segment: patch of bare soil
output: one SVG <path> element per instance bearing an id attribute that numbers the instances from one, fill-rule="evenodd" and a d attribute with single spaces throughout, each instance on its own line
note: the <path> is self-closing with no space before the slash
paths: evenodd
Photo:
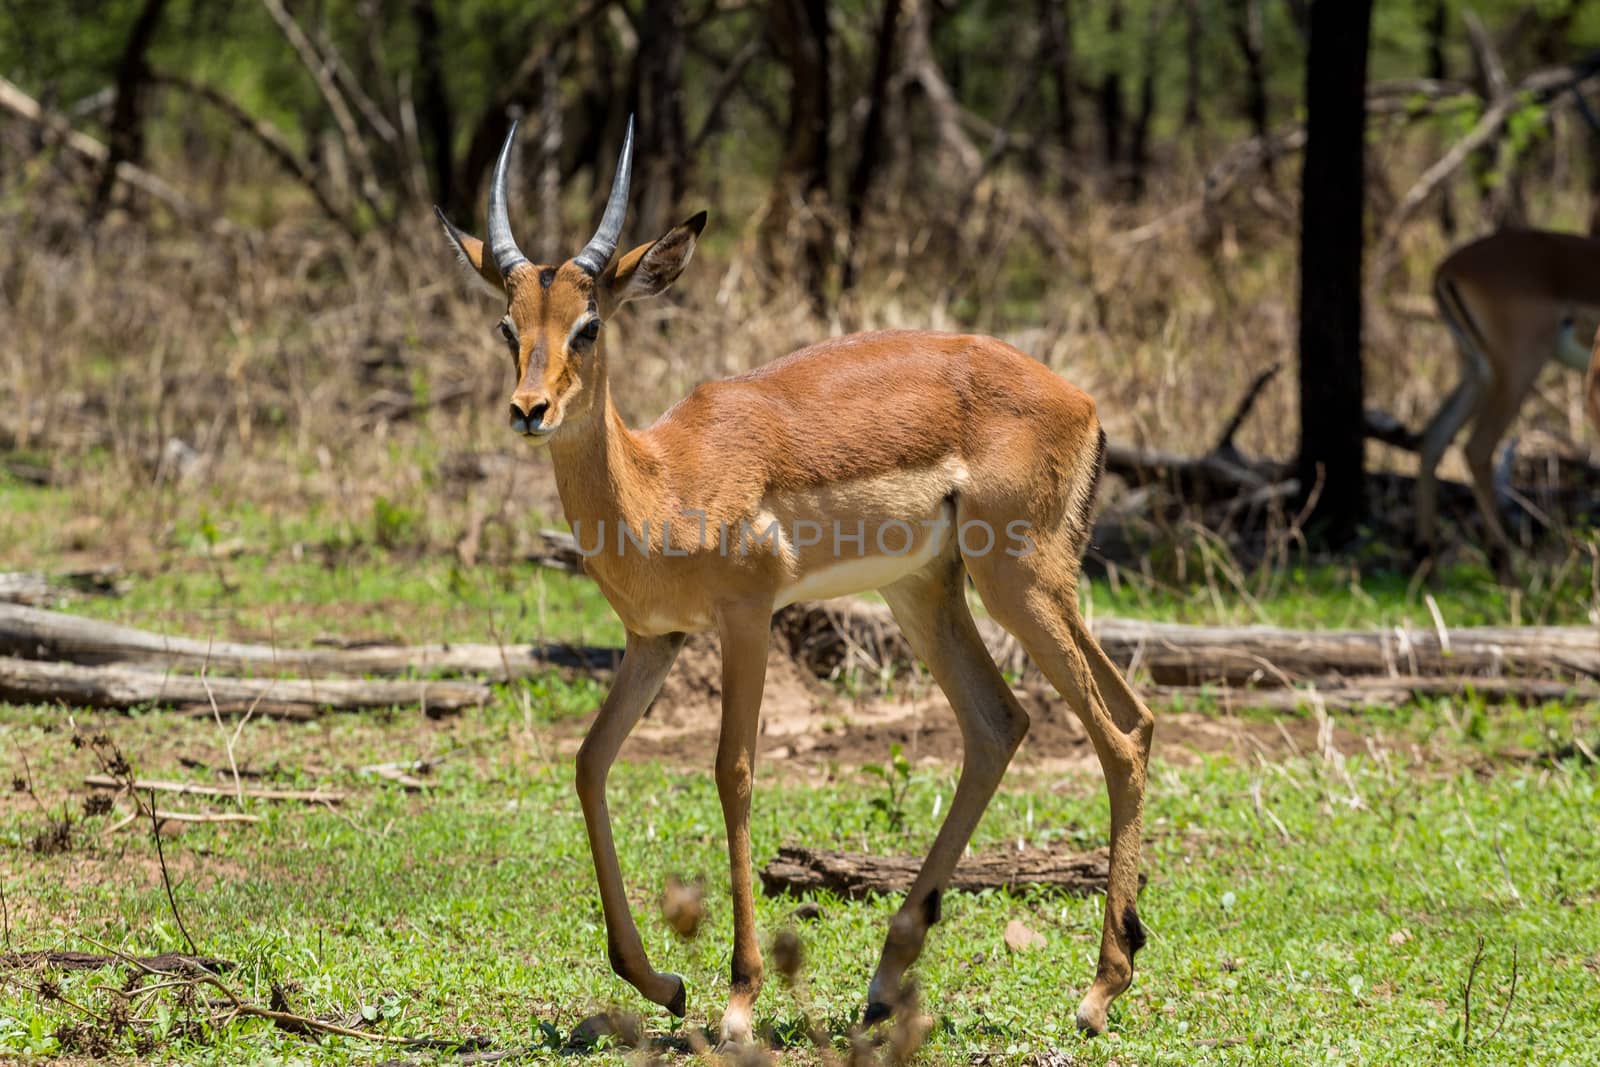
<path id="1" fill-rule="evenodd" d="M 758 752 L 762 761 L 786 761 L 817 769 L 882 760 L 892 744 L 900 744 L 912 762 L 959 763 L 963 746 L 955 716 L 943 694 L 931 683 L 909 686 L 891 695 L 854 698 L 841 694 L 776 647 L 769 655 Z M 720 723 L 721 661 L 715 636 L 698 634 L 689 640 L 663 689 L 624 749 L 624 758 L 656 759 L 684 766 L 707 768 L 715 750 Z M 1157 707 L 1156 747 L 1162 760 L 1187 764 L 1213 754 L 1278 758 L 1319 750 L 1318 723 L 1291 715 L 1268 720 L 1191 712 L 1164 712 Z M 1015 763 L 1041 770 L 1095 769 L 1098 760 L 1077 715 L 1046 684 L 1029 679 L 1016 692 L 1032 722 Z M 1332 741 L 1343 751 L 1360 745 L 1358 736 L 1335 724 Z M 573 748 L 594 716 L 572 722 L 573 734 L 564 744 Z"/>

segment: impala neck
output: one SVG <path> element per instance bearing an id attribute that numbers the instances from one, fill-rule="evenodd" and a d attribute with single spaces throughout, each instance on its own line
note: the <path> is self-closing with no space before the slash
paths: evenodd
<path id="1" fill-rule="evenodd" d="M 604 523 L 605 538 L 614 543 L 619 524 L 637 530 L 645 518 L 656 524 L 650 487 L 653 483 L 648 470 L 654 466 L 642 444 L 628 428 L 613 404 L 603 362 L 594 385 L 596 395 L 591 413 L 585 421 L 549 444 L 557 485 L 565 516 L 585 545 L 593 542 Z"/>

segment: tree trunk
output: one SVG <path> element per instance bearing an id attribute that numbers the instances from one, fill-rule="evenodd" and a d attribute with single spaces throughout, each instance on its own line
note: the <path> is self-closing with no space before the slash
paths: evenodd
<path id="1" fill-rule="evenodd" d="M 1165 3 L 1151 3 L 1144 53 L 1138 110 L 1131 131 L 1129 152 L 1128 195 L 1133 200 L 1141 199 L 1145 191 L 1147 170 L 1149 161 L 1149 138 L 1155 104 L 1155 79 L 1159 60 L 1158 51 L 1159 31 L 1167 10 Z"/>
<path id="2" fill-rule="evenodd" d="M 1448 78 L 1448 66 L 1445 48 L 1449 19 L 1447 0 L 1435 0 L 1427 21 L 1428 50 L 1427 75 L 1430 79 L 1441 82 Z M 1441 231 L 1447 239 L 1453 240 L 1458 229 L 1453 198 L 1447 188 L 1441 192 L 1438 212 Z"/>
<path id="3" fill-rule="evenodd" d="M 417 107 L 422 145 L 432 179 L 434 196 L 439 204 L 451 204 L 454 198 L 453 116 L 444 74 L 443 40 L 434 0 L 412 0 L 411 11 L 417 35 Z"/>
<path id="4" fill-rule="evenodd" d="M 1313 0 L 1310 17 L 1310 44 L 1306 75 L 1307 141 L 1302 177 L 1299 340 L 1301 440 L 1297 466 L 1303 494 L 1313 503 L 1308 532 L 1322 545 L 1339 546 L 1349 542 L 1366 516 L 1361 328 L 1366 82 L 1372 0 Z"/>
<path id="5" fill-rule="evenodd" d="M 884 116 L 888 103 L 888 90 L 894 62 L 894 47 L 902 0 L 885 0 L 876 35 L 875 59 L 869 91 L 867 114 L 861 134 L 859 153 L 847 187 L 846 200 L 849 251 L 843 267 L 841 292 L 853 288 L 859 263 L 859 243 L 872 181 L 885 156 Z"/>
<path id="6" fill-rule="evenodd" d="M 1039 0 L 1039 18 L 1048 43 L 1051 77 L 1053 84 L 1057 138 L 1064 152 L 1071 158 L 1076 153 L 1076 123 L 1072 105 L 1075 71 L 1072 41 L 1072 14 L 1070 0 Z"/>
<path id="7" fill-rule="evenodd" d="M 830 240 L 828 182 L 830 166 L 829 119 L 832 109 L 830 70 L 830 36 L 827 0 L 771 0 L 769 27 L 778 53 L 785 59 L 791 78 L 790 108 L 785 151 L 776 175 L 761 235 L 762 255 L 773 274 L 785 274 L 784 265 L 792 262 L 794 279 L 804 288 L 819 315 L 826 311 Z M 799 246 L 790 254 L 790 244 Z"/>
<path id="8" fill-rule="evenodd" d="M 1102 137 L 1102 161 L 1108 171 L 1114 174 L 1123 157 L 1123 137 L 1124 113 L 1121 72 L 1113 67 L 1104 74 L 1099 91 L 1099 114 Z M 1122 0 L 1112 0 L 1108 10 L 1106 27 L 1108 38 L 1115 39 L 1121 35 L 1124 20 Z"/>
<path id="9" fill-rule="evenodd" d="M 1230 0 L 1232 7 L 1232 29 L 1245 64 L 1245 94 L 1244 109 L 1254 136 L 1263 140 L 1270 134 L 1264 51 L 1264 30 L 1261 0 Z M 1262 167 L 1268 174 L 1272 173 L 1272 159 L 1269 154 L 1262 157 Z"/>
<path id="10" fill-rule="evenodd" d="M 639 233 L 649 237 L 661 235 L 672 225 L 688 179 L 688 144 L 682 104 L 682 72 L 684 56 L 683 21 L 680 0 L 645 0 L 641 19 L 640 44 L 636 57 L 638 134 L 636 157 L 642 165 L 640 180 L 635 184 Z"/>
<path id="11" fill-rule="evenodd" d="M 93 222 L 104 216 L 117 181 L 117 167 L 125 161 L 141 165 L 143 154 L 143 100 L 149 74 L 146 58 L 165 5 L 165 0 L 146 0 L 130 30 L 117 70 L 115 96 L 108 134 L 108 155 L 100 171 L 89 218 Z"/>
<path id="12" fill-rule="evenodd" d="M 1185 73 L 1182 124 L 1185 129 L 1195 129 L 1201 125 L 1201 113 L 1200 108 L 1202 55 L 1204 26 L 1201 13 L 1200 0 L 1184 0 L 1185 18 Z"/>

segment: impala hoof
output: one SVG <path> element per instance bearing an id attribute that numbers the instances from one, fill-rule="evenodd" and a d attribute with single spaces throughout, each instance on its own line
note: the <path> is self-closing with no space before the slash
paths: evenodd
<path id="1" fill-rule="evenodd" d="M 1095 1007 L 1086 1002 L 1079 1007 L 1075 1016 L 1075 1024 L 1078 1030 L 1086 1036 L 1091 1037 L 1099 1036 L 1105 1032 L 1107 1019 L 1107 1013 L 1104 1007 Z"/>
<path id="2" fill-rule="evenodd" d="M 685 982 L 681 977 L 674 975 L 666 976 L 676 982 L 676 992 L 665 1005 L 666 1009 L 674 1016 L 682 1019 L 686 1014 L 687 991 Z"/>
<path id="3" fill-rule="evenodd" d="M 887 1004 L 881 1001 L 869 1001 L 866 1007 L 864 1018 L 864 1024 L 868 1026 L 887 1019 L 892 1015 L 892 1008 Z"/>

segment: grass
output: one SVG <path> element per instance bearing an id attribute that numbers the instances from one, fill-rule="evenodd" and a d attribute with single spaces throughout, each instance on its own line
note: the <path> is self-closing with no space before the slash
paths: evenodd
<path id="1" fill-rule="evenodd" d="M 1005 1063 L 1059 1047 L 1075 1062 L 1593 1062 L 1593 1021 L 1600 1006 L 1600 854 L 1591 847 L 1600 773 L 1583 762 L 1502 763 L 1483 776 L 1465 763 L 1482 742 L 1461 730 L 1449 759 L 1420 761 L 1407 752 L 1405 724 L 1389 721 L 1372 749 L 1265 762 L 1216 756 L 1184 765 L 1158 759 L 1151 778 L 1143 917 L 1152 934 L 1134 987 L 1116 1006 L 1110 1038 L 1082 1043 L 1072 1031 L 1071 1012 L 1092 971 L 1100 921 L 1098 901 L 1033 894 L 952 894 L 916 975 L 936 1025 L 923 1054 L 928 1063 L 955 1063 L 988 1053 Z M 303 1011 L 347 1014 L 376 1008 L 380 1033 L 482 1037 L 495 1048 L 562 1044 L 583 1017 L 613 1006 L 642 1014 L 656 1037 L 675 1029 L 611 974 L 568 762 L 552 753 L 560 734 L 528 722 L 510 699 L 477 716 L 446 725 L 340 717 L 310 724 L 252 723 L 241 758 L 292 784 L 331 783 L 354 794 L 341 811 L 273 809 L 245 802 L 267 821 L 247 828 L 197 827 L 164 844 L 185 924 L 206 952 L 241 963 L 235 982 L 263 1004 L 278 981 Z M 714 1026 L 726 988 L 729 930 L 720 812 L 708 773 L 624 761 L 610 787 L 632 899 L 653 961 L 688 978 L 691 1027 Z M 31 856 L 24 840 L 44 814 L 13 796 L 0 821 L 12 947 L 93 949 L 87 937 L 133 954 L 182 949 L 147 833 L 105 834 L 106 816 L 80 819 L 72 852 Z M 953 768 L 931 763 L 911 772 L 898 833 L 876 805 L 882 783 L 844 767 L 821 789 L 772 769 L 760 776 L 752 828 L 758 864 L 784 843 L 916 854 L 926 848 L 953 787 Z M 802 925 L 807 1003 L 838 1034 L 855 1018 L 893 902 L 823 899 L 823 919 Z M 1104 839 L 1104 796 L 1095 774 L 1014 773 L 980 826 L 977 848 L 1058 842 L 1088 848 Z M 186 1062 L 373 1062 L 382 1051 L 344 1038 L 312 1044 L 255 1021 L 191 1034 L 183 1006 L 156 994 L 151 1003 L 158 1056 Z M 48 808 L 77 805 L 76 777 L 94 768 L 53 709 L 0 708 L 10 749 L 28 753 L 35 789 Z M 169 772 L 175 753 L 217 754 L 215 726 L 173 714 L 97 721 L 146 773 Z M 30 977 L 12 972 L 0 993 L 0 1052 L 60 1055 L 75 1013 L 29 989 Z M 655 898 L 670 873 L 704 874 L 712 888 L 703 935 L 683 943 L 656 911 Z M 454 750 L 426 796 L 407 795 L 351 773 L 360 763 Z M 802 1011 L 778 979 L 769 981 L 758 1020 L 784 1043 L 801 1042 Z M 93 1010 L 108 1009 L 121 976 L 108 972 L 63 976 L 61 994 Z M 1046 949 L 1012 955 L 1000 935 L 1014 918 L 1046 935 Z M 793 900 L 760 898 L 757 915 L 765 938 L 789 925 Z M 1481 935 L 1470 1036 L 1464 1032 L 1463 986 Z"/>
<path id="2" fill-rule="evenodd" d="M 1114 1010 L 1110 1037 L 1085 1043 L 1072 1032 L 1072 1009 L 1092 974 L 1100 925 L 1099 901 L 1037 894 L 953 894 L 916 975 L 935 1026 L 921 1055 L 928 1063 L 1019 1062 L 1059 1049 L 1074 1063 L 1593 1062 L 1592 1023 L 1600 1009 L 1600 854 L 1590 847 L 1600 776 L 1575 742 L 1597 740 L 1597 707 L 1486 708 L 1467 694 L 1339 721 L 1343 751 L 1189 751 L 1158 746 L 1150 787 L 1142 915 L 1152 934 L 1135 985 Z M 236 756 L 274 785 L 342 787 L 352 796 L 339 810 L 243 806 L 266 820 L 250 827 L 195 827 L 163 843 L 184 922 L 204 952 L 239 962 L 234 984 L 263 1004 L 281 984 L 298 1010 L 372 1020 L 378 1033 L 464 1037 L 553 1059 L 581 1021 L 599 1010 L 638 1012 L 655 1039 L 681 1041 L 684 1033 L 611 974 L 569 762 L 579 720 L 602 696 L 599 682 L 554 673 L 503 688 L 482 712 L 436 723 L 409 712 L 247 725 Z M 284 538 L 246 514 L 216 536 L 174 534 L 120 599 L 78 598 L 72 609 L 177 631 L 304 641 L 326 632 L 417 640 L 620 636 L 588 583 L 516 564 L 463 568 L 445 558 L 358 544 L 332 555 L 291 547 L 328 541 L 313 523 Z M 108 830 L 116 815 L 83 815 L 81 776 L 98 768 L 68 727 L 108 733 L 143 775 L 218 780 L 179 759 L 226 768 L 224 735 L 206 719 L 160 711 L 122 716 L 0 703 L 0 740 L 10 773 L 33 787 L 0 799 L 0 847 L 9 949 L 92 949 L 95 941 L 135 954 L 183 949 L 148 832 Z M 691 1029 L 715 1026 L 727 985 L 729 930 L 723 833 L 707 752 L 698 764 L 622 761 L 609 789 L 630 891 L 652 959 L 689 980 Z M 139 1011 L 151 1020 L 136 1033 L 102 1034 L 65 1002 L 107 1014 L 123 979 L 116 971 L 61 975 L 59 1001 L 41 996 L 35 976 L 13 971 L 0 978 L 0 1053 L 68 1058 L 97 1052 L 188 1063 L 374 1063 L 390 1052 L 338 1036 L 311 1043 L 258 1021 L 195 1029 L 195 1006 L 158 992 Z M 890 776 L 891 752 L 864 751 L 848 764 L 771 764 L 760 769 L 752 828 L 758 865 L 785 843 L 916 854 L 925 850 L 954 789 L 955 764 L 927 756 Z M 1426 619 L 1425 593 L 1398 578 L 1327 566 L 1289 575 L 1260 601 L 1208 586 L 1158 588 L 1100 579 L 1088 591 L 1096 610 L 1204 620 L 1373 625 Z M 804 1034 L 807 1010 L 842 1041 L 857 1015 L 894 900 L 822 900 L 824 918 L 798 927 L 806 948 L 805 1005 L 773 977 L 757 1017 L 790 1062 L 813 1062 Z M 981 825 L 975 848 L 1103 843 L 1106 802 L 1097 772 L 1015 767 Z M 706 876 L 710 917 L 697 941 L 679 940 L 655 905 L 670 874 Z M 1450 621 L 1505 621 L 1507 601 L 1467 574 L 1431 589 Z M 364 764 L 448 754 L 426 795 L 410 795 L 355 772 Z M 61 493 L 11 487 L 12 514 L 47 527 Z M 67 852 L 38 854 L 32 839 L 65 812 L 74 824 Z M 1047 948 L 1013 955 L 1001 938 L 1013 918 L 1044 934 Z M 764 939 L 789 926 L 793 900 L 757 901 Z M 35 565 L 64 570 L 73 551 L 25 544 Z M 256 549 L 224 560 L 203 552 L 226 535 Z M 1469 1034 L 1462 991 L 1481 935 Z M 406 1051 L 408 1060 L 455 1062 L 453 1054 Z"/>

